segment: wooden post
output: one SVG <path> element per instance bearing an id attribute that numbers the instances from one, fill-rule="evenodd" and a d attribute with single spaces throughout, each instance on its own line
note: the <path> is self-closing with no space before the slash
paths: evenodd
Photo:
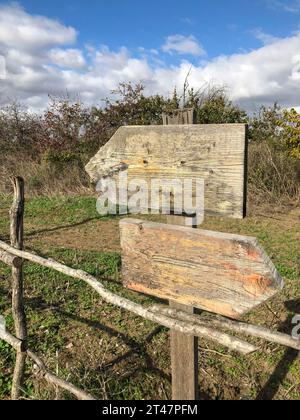
<path id="1" fill-rule="evenodd" d="M 191 109 L 183 109 L 175 110 L 171 113 L 167 114 L 163 114 L 163 125 L 186 125 L 195 124 L 196 122 L 196 117 L 194 108 L 189 108 Z"/>
<path id="2" fill-rule="evenodd" d="M 196 400 L 198 397 L 198 338 L 184 334 L 171 330 L 170 333 L 171 355 L 172 375 L 172 400 Z M 178 110 L 173 116 L 163 116 L 163 124 L 166 125 L 195 124 L 195 114 L 194 109 Z M 169 306 L 173 309 L 180 310 L 189 314 L 194 314 L 194 308 L 186 305 L 181 305 L 175 302 L 169 301 Z M 167 219 L 167 223 L 175 225 L 185 225 L 185 216 L 180 216 L 170 215 Z"/>
<path id="3" fill-rule="evenodd" d="M 188 335 L 171 330 L 170 334 L 171 350 L 172 376 L 172 399 L 176 401 L 179 400 L 196 400 L 198 397 L 198 337 L 188 336 Z M 194 308 L 184 305 L 177 304 L 171 301 L 170 300 L 169 305 L 172 309 L 180 310 L 189 314 L 194 314 Z"/>
<path id="4" fill-rule="evenodd" d="M 198 397 L 198 337 L 187 335 L 171 329 L 170 334 L 171 354 L 172 376 L 172 400 L 196 400 Z M 187 313 L 188 314 L 194 314 L 194 307 L 179 304 L 175 302 L 169 301 L 169 305 L 172 309 L 176 309 Z M 169 215 L 167 219 L 168 224 L 185 226 L 186 217 L 184 216 Z M 193 227 L 198 227 L 193 224 Z"/>
<path id="5" fill-rule="evenodd" d="M 19 399 L 24 379 L 27 350 L 27 330 L 26 319 L 23 296 L 23 273 L 22 260 L 19 265 L 12 266 L 12 310 L 15 328 L 15 333 L 17 338 L 22 341 L 22 347 L 20 351 L 17 351 L 15 368 L 14 371 L 11 396 L 13 400 Z M 12 179 L 14 190 L 14 200 L 10 212 L 10 230 L 11 246 L 19 250 L 23 250 L 23 227 L 24 205 L 24 180 L 20 177 Z"/>

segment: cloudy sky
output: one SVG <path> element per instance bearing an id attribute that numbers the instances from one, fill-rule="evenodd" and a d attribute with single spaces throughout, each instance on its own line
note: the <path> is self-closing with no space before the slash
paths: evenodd
<path id="1" fill-rule="evenodd" d="M 277 101 L 286 106 L 300 107 L 300 0 L 166 0 L 143 1 L 139 0 L 56 0 L 48 1 L 28 0 L 9 2 L 0 0 L 0 106 L 16 98 L 31 110 L 41 110 L 47 103 L 49 95 L 79 97 L 88 104 L 99 104 L 121 81 L 144 82 L 148 93 L 170 94 L 175 86 L 180 90 L 190 68 L 190 85 L 197 88 L 209 83 L 226 86 L 232 99 L 249 110 L 255 110 L 262 104 L 271 104 Z"/>

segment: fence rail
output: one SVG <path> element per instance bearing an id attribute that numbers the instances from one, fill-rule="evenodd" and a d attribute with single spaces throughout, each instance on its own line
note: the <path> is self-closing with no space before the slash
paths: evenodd
<path id="1" fill-rule="evenodd" d="M 246 342 L 245 340 L 231 334 L 241 333 L 248 336 L 255 337 L 296 349 L 300 351 L 300 340 L 295 340 L 291 336 L 264 328 L 219 317 L 203 318 L 197 315 L 192 315 L 161 305 L 146 307 L 115 294 L 106 289 L 98 279 L 83 271 L 72 268 L 51 259 L 44 258 L 35 254 L 23 250 L 23 223 L 24 201 L 24 181 L 20 178 L 13 178 L 14 190 L 14 200 L 12 209 L 10 213 L 11 223 L 11 245 L 0 240 L 0 261 L 12 267 L 13 288 L 12 303 L 16 336 L 9 333 L 4 328 L 0 328 L 0 338 L 13 347 L 17 351 L 17 356 L 11 395 L 13 399 L 19 399 L 24 378 L 26 357 L 32 360 L 48 382 L 68 391 L 81 400 L 94 400 L 93 396 L 79 389 L 70 383 L 59 378 L 48 370 L 42 360 L 27 347 L 27 324 L 24 312 L 23 285 L 23 275 L 22 268 L 24 260 L 55 270 L 72 278 L 82 280 L 91 287 L 107 302 L 129 311 L 146 319 L 182 333 L 208 339 L 224 346 L 231 350 L 247 355 L 257 351 L 258 347 Z"/>

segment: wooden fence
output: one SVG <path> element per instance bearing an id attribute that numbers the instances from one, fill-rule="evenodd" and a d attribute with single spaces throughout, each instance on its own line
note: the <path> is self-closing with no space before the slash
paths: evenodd
<path id="1" fill-rule="evenodd" d="M 41 358 L 28 348 L 27 341 L 27 325 L 24 307 L 23 288 L 23 262 L 28 261 L 55 270 L 72 278 L 82 280 L 91 287 L 107 302 L 118 306 L 146 319 L 171 329 L 185 334 L 208 339 L 224 346 L 231 350 L 239 352 L 245 355 L 258 351 L 258 347 L 248 343 L 245 340 L 231 334 L 232 332 L 259 338 L 285 346 L 300 350 L 300 341 L 294 339 L 288 335 L 261 327 L 219 317 L 209 317 L 204 319 L 200 316 L 186 313 L 163 305 L 157 305 L 145 307 L 113 293 L 106 289 L 99 280 L 84 271 L 74 269 L 51 259 L 44 258 L 24 250 L 23 235 L 24 193 L 24 180 L 20 178 L 13 178 L 14 198 L 10 213 L 10 229 L 11 245 L 0 240 L 0 260 L 11 267 L 12 279 L 12 309 L 15 331 L 15 336 L 0 326 L 0 338 L 13 347 L 17 353 L 13 379 L 11 395 L 12 399 L 20 398 L 24 378 L 26 359 L 32 360 L 47 382 L 66 390 L 81 400 L 94 400 L 94 397 L 55 375 L 48 370 Z"/>

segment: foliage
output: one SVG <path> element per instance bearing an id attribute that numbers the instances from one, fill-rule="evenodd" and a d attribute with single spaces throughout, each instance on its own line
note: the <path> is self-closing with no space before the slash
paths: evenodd
<path id="1" fill-rule="evenodd" d="M 228 97 L 224 88 L 212 87 L 207 88 L 204 88 L 196 92 L 193 88 L 189 90 L 188 95 L 187 106 L 190 107 L 195 108 L 196 114 L 196 122 L 199 124 L 209 124 L 232 123 L 247 123 L 247 113 L 231 102 Z"/>
<path id="2" fill-rule="evenodd" d="M 127 84 L 120 84 L 118 88 L 111 93 L 117 97 L 115 101 L 107 98 L 105 101 L 105 105 L 104 109 L 100 108 L 93 108 L 92 113 L 96 119 L 102 123 L 104 129 L 110 134 L 122 125 L 142 125 L 161 124 L 162 117 L 162 113 L 166 111 L 170 105 L 171 101 L 159 95 L 157 95 L 146 97 L 144 94 L 144 87 L 140 84 L 133 86 L 129 83 Z"/>
<path id="3" fill-rule="evenodd" d="M 282 117 L 278 122 L 279 126 L 283 129 L 282 135 L 290 155 L 300 160 L 300 114 L 294 109 L 289 110 L 284 110 Z"/>
<path id="4" fill-rule="evenodd" d="M 300 116 L 295 110 L 283 110 L 276 104 L 272 107 L 262 107 L 254 116 L 248 116 L 244 110 L 232 103 L 223 87 L 205 85 L 199 91 L 189 87 L 188 76 L 181 95 L 175 87 L 172 95 L 167 98 L 161 95 L 146 95 L 144 86 L 140 84 L 122 83 L 104 102 L 104 106 L 88 108 L 79 100 L 73 101 L 69 98 L 50 98 L 49 107 L 41 114 L 34 114 L 26 111 L 16 102 L 0 111 L 0 147 L 3 158 L 0 164 L 0 191 L 7 192 L 10 188 L 8 181 L 9 176 L 17 173 L 25 177 L 30 192 L 47 194 L 85 191 L 90 184 L 84 170 L 85 164 L 110 138 L 121 125 L 153 125 L 162 124 L 162 114 L 169 113 L 183 106 L 195 109 L 197 124 L 226 123 L 248 123 L 250 140 L 250 187 L 257 191 L 258 185 L 262 194 L 269 196 L 296 199 L 299 189 L 299 168 L 300 148 Z"/>
<path id="5" fill-rule="evenodd" d="M 249 119 L 249 136 L 250 140 L 249 161 L 249 186 L 252 199 L 258 203 L 274 201 L 279 202 L 298 202 L 300 195 L 300 163 L 291 152 L 287 139 L 286 116 L 288 112 L 275 103 L 272 107 L 261 107 L 258 113 Z"/>
<path id="6" fill-rule="evenodd" d="M 249 135 L 251 140 L 257 142 L 263 142 L 267 141 L 269 143 L 278 144 L 281 139 L 281 132 L 279 129 L 279 122 L 282 117 L 282 109 L 276 102 L 272 107 L 268 107 L 262 106 L 257 114 L 255 114 L 249 121 Z"/>
<path id="7" fill-rule="evenodd" d="M 2 152 L 10 152 L 27 149 L 31 155 L 35 133 L 41 129 L 40 118 L 35 115 L 25 111 L 18 103 L 14 102 L 12 104 L 0 110 L 0 144 Z"/>

